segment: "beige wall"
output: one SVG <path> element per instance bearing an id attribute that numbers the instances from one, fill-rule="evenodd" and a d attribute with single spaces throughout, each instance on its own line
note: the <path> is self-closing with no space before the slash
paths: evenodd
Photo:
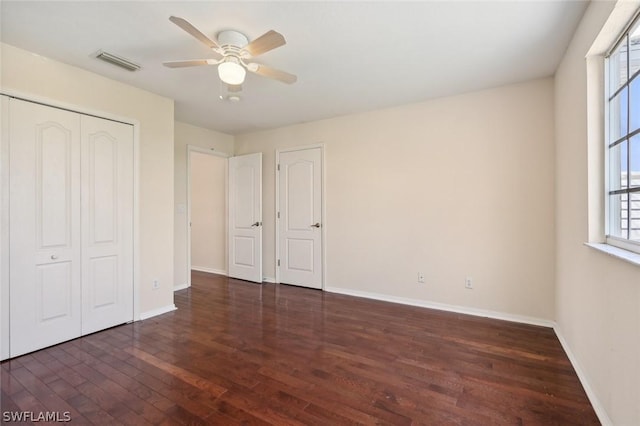
<path id="1" fill-rule="evenodd" d="M 227 162 L 226 158 L 192 151 L 190 159 L 191 173 L 190 183 L 191 187 L 191 268 L 203 271 L 226 274 L 227 266 L 226 256 L 227 238 L 226 215 L 226 188 Z"/>
<path id="2" fill-rule="evenodd" d="M 640 268 L 582 245 L 589 239 L 587 185 L 587 82 L 585 56 L 612 9 L 613 3 L 592 1 L 556 74 L 555 82 L 556 136 L 556 213 L 557 235 L 556 312 L 557 328 L 574 360 L 574 364 L 582 373 L 589 391 L 596 397 L 596 408 L 604 411 L 614 425 L 640 425 L 640 316 Z"/>
<path id="3" fill-rule="evenodd" d="M 140 125 L 139 164 L 139 271 L 140 283 L 139 292 L 140 310 L 142 314 L 173 306 L 173 137 L 174 109 L 172 100 L 117 82 L 77 68 L 39 56 L 2 43 L 1 90 L 8 90 L 96 111 L 138 120 Z M 160 289 L 152 290 L 153 279 L 159 279 Z"/>
<path id="4" fill-rule="evenodd" d="M 488 310 L 536 319 L 551 320 L 554 315 L 554 200 L 553 79 L 543 79 L 526 83 L 383 110 L 236 136 L 236 154 L 263 151 L 264 270 L 267 277 L 274 277 L 274 165 L 276 149 L 322 142 L 326 147 L 326 191 L 327 275 L 324 287 Z M 474 290 L 464 289 L 465 276 L 473 276 Z M 426 283 L 417 284 L 417 272 L 425 273 Z"/>
<path id="5" fill-rule="evenodd" d="M 174 211 L 174 248 L 175 252 L 174 263 L 174 284 L 176 288 L 182 288 L 188 284 L 187 240 L 187 151 L 189 146 L 211 150 L 221 154 L 231 156 L 234 152 L 234 136 L 209 130 L 181 122 L 175 122 L 174 174 L 174 198 L 175 202 Z"/>

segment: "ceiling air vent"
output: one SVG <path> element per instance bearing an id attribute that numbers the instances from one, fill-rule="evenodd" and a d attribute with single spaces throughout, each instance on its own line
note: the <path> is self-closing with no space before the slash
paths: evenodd
<path id="1" fill-rule="evenodd" d="M 99 50 L 95 56 L 96 58 L 120 67 L 129 71 L 136 71 L 141 69 L 141 66 L 130 61 L 124 58 L 118 56 L 114 54 Z"/>

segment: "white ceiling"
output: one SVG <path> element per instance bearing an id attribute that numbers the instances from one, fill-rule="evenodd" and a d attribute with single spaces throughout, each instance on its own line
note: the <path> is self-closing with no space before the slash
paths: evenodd
<path id="1" fill-rule="evenodd" d="M 218 131 L 235 134 L 404 104 L 552 75 L 588 3 L 581 1 L 459 1 L 293 2 L 131 1 L 39 2 L 2 0 L 1 5 L 1 41 L 174 99 L 176 119 Z M 256 61 L 298 75 L 298 83 L 290 85 L 248 74 L 240 103 L 219 100 L 220 86 L 215 66 L 170 69 L 160 65 L 163 61 L 211 57 L 207 48 L 168 20 L 171 15 L 182 16 L 212 39 L 222 29 L 237 29 L 253 39 L 271 29 L 281 32 L 287 40 L 286 45 L 258 57 Z M 142 70 L 132 73 L 95 59 L 91 55 L 100 49 L 115 53 L 142 65 Z"/>

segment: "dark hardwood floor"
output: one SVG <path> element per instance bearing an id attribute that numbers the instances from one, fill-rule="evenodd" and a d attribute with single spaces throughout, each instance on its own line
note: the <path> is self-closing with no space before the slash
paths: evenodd
<path id="1" fill-rule="evenodd" d="M 178 310 L 155 318 L 107 330 L 1 363 L 1 398 L 3 417 L 7 412 L 68 413 L 73 424 L 317 424 L 322 425 L 345 424 L 464 424 L 475 425 L 498 424 L 559 425 L 600 424 L 574 371 L 551 329 L 369 300 L 282 285 L 258 285 L 203 273 L 193 273 L 192 288 L 175 293 Z"/>

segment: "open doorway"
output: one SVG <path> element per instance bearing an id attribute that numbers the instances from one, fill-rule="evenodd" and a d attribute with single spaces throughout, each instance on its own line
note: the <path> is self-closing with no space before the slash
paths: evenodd
<path id="1" fill-rule="evenodd" d="M 189 226 L 187 235 L 188 285 L 191 285 L 191 270 L 227 275 L 227 158 L 216 152 L 190 146 L 188 150 L 188 216 Z"/>

